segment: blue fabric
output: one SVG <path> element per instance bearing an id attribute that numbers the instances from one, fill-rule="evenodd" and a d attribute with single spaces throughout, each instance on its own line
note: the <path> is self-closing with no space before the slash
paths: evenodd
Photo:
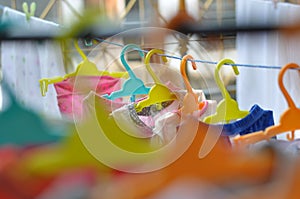
<path id="1" fill-rule="evenodd" d="M 270 110 L 264 110 L 257 105 L 255 105 L 250 109 L 250 113 L 245 117 L 241 119 L 231 123 L 221 125 L 223 126 L 222 135 L 224 136 L 228 136 L 243 135 L 263 130 L 270 126 L 273 126 L 274 124 L 273 112 Z"/>

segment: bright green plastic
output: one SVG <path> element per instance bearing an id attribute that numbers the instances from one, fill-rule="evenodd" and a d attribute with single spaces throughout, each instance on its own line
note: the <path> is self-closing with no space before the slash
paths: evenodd
<path id="1" fill-rule="evenodd" d="M 42 96 L 45 96 L 48 90 L 48 86 L 51 84 L 57 83 L 62 81 L 68 78 L 76 76 L 109 76 L 117 78 L 127 78 L 129 73 L 125 72 L 115 72 L 103 71 L 99 71 L 97 67 L 94 63 L 90 61 L 79 47 L 77 41 L 75 41 L 74 44 L 76 49 L 82 58 L 83 60 L 77 67 L 75 71 L 75 72 L 67 74 L 63 77 L 43 78 L 39 80 L 40 88 L 40 89 Z"/>
<path id="2" fill-rule="evenodd" d="M 155 74 L 152 69 L 150 65 L 150 59 L 153 54 L 161 54 L 165 53 L 162 50 L 158 49 L 153 49 L 147 53 L 145 60 L 146 67 L 148 71 L 153 79 L 155 83 L 155 85 L 151 87 L 148 97 L 144 100 L 138 102 L 135 108 L 137 112 L 141 111 L 143 108 L 149 106 L 153 104 L 156 104 L 167 101 L 171 101 L 177 99 L 176 95 L 169 90 L 166 86 L 162 84 L 158 77 Z M 167 58 L 164 56 L 162 56 L 162 60 L 167 63 Z"/>
<path id="3" fill-rule="evenodd" d="M 27 21 L 31 19 L 29 18 L 32 17 L 35 15 L 36 7 L 36 3 L 34 2 L 33 1 L 30 5 L 30 12 L 29 10 L 27 2 L 24 2 L 22 5 L 23 11 L 25 14 L 26 15 L 26 19 Z"/>
<path id="4" fill-rule="evenodd" d="M 99 169 L 101 171 L 110 171 L 111 169 L 102 164 L 93 157 L 85 147 L 81 141 L 75 126 L 71 126 L 68 133 L 69 135 L 63 138 L 60 142 L 53 145 L 45 145 L 39 148 L 39 150 L 32 151 L 28 156 L 24 157 L 21 162 L 22 167 L 28 172 L 33 174 L 37 174 L 43 176 L 51 176 L 68 171 L 69 170 L 82 167 L 87 167 Z"/>
<path id="5" fill-rule="evenodd" d="M 249 111 L 240 110 L 238 106 L 238 103 L 233 99 L 232 99 L 230 95 L 226 89 L 220 77 L 219 71 L 221 67 L 225 64 L 230 64 L 234 65 L 235 63 L 230 59 L 223 59 L 218 63 L 216 68 L 215 71 L 215 80 L 217 84 L 221 91 L 223 98 L 219 103 L 217 106 L 217 109 L 215 114 L 207 117 L 204 119 L 204 122 L 209 123 L 229 123 L 230 121 L 239 119 L 244 117 L 249 114 Z M 235 74 L 238 75 L 239 73 L 238 69 L 236 66 L 232 66 L 233 69 Z"/>

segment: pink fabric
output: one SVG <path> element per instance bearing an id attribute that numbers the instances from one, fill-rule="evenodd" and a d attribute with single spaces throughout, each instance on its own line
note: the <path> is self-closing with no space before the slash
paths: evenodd
<path id="1" fill-rule="evenodd" d="M 112 92 L 121 88 L 121 78 L 116 78 L 109 76 L 75 76 L 77 77 L 72 77 L 58 83 L 55 83 L 54 85 L 57 95 L 58 104 L 60 111 L 63 115 L 72 116 L 73 113 L 81 115 L 82 111 L 82 103 L 84 98 L 88 95 L 90 91 L 95 91 L 98 95 L 109 94 Z M 122 99 L 116 99 L 115 102 L 120 102 Z M 76 89 L 75 87 L 76 84 Z M 73 109 L 72 107 L 73 104 Z"/>

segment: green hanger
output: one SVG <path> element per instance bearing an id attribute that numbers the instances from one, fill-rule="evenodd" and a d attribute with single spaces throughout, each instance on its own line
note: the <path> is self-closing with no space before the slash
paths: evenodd
<path id="1" fill-rule="evenodd" d="M 38 115 L 31 111 L 22 107 L 16 100 L 12 92 L 6 84 L 5 82 L 2 82 L 2 87 L 7 94 L 10 105 L 7 109 L 0 113 L 0 122 L 1 130 L 0 145 L 9 144 L 13 144 L 21 146 L 24 146 L 37 144 L 50 143 L 58 141 L 65 135 L 62 133 L 63 129 L 52 128 L 41 119 Z"/>
<path id="2" fill-rule="evenodd" d="M 36 8 L 36 3 L 34 2 L 33 1 L 30 5 L 30 12 L 29 10 L 27 2 L 23 2 L 22 6 L 23 10 L 23 12 L 24 12 L 26 16 L 26 20 L 29 21 L 31 16 L 32 18 L 35 14 Z"/>
<path id="3" fill-rule="evenodd" d="M 75 125 L 70 125 L 68 135 L 63 138 L 60 142 L 56 144 L 39 147 L 39 149 L 32 152 L 22 159 L 20 163 L 22 167 L 27 172 L 43 176 L 52 176 L 67 171 L 71 169 L 83 167 L 94 167 L 100 170 L 101 173 L 110 171 L 111 169 L 102 164 L 97 160 L 93 156 L 85 147 L 80 138 L 76 129 Z"/>
<path id="4" fill-rule="evenodd" d="M 88 59 L 78 45 L 77 41 L 73 41 L 76 49 L 82 58 L 83 60 L 77 67 L 75 71 L 75 72 L 67 74 L 63 77 L 43 78 L 39 80 L 40 88 L 40 89 L 42 96 L 45 96 L 47 91 L 48 91 L 48 85 L 60 82 L 68 78 L 76 76 L 102 76 L 104 75 L 113 77 L 118 78 L 127 78 L 129 73 L 125 72 L 115 72 L 103 71 L 99 71 L 96 65 Z"/>
<path id="5" fill-rule="evenodd" d="M 204 119 L 204 122 L 209 123 L 215 123 L 224 122 L 229 123 L 230 121 L 239 119 L 244 117 L 249 114 L 249 111 L 241 111 L 238 106 L 238 103 L 233 99 L 232 99 L 230 95 L 226 89 L 225 86 L 220 77 L 219 71 L 221 67 L 225 64 L 231 64 L 234 72 L 237 76 L 239 73 L 238 69 L 235 65 L 234 67 L 235 62 L 230 59 L 223 59 L 218 63 L 216 68 L 215 71 L 215 80 L 218 86 L 221 91 L 223 98 L 219 103 L 217 106 L 217 109 L 215 114 L 207 117 Z"/>

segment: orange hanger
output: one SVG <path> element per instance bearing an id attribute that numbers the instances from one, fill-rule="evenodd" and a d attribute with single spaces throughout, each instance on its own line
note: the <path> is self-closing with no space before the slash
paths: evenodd
<path id="1" fill-rule="evenodd" d="M 237 187 L 238 192 L 233 192 L 229 195 L 225 194 L 224 198 L 236 198 L 249 199 L 258 197 L 264 199 L 278 198 L 285 199 L 298 199 L 300 194 L 300 173 L 299 169 L 300 163 L 298 160 L 294 160 L 286 159 L 283 154 L 279 153 L 272 147 L 268 147 L 258 153 L 264 153 L 264 155 L 260 154 L 250 155 L 250 157 L 244 154 L 245 158 L 249 158 L 245 162 L 244 168 L 249 167 L 246 163 L 251 165 L 258 163 L 257 167 L 261 169 L 264 165 L 269 164 L 273 169 L 269 169 L 269 178 L 259 182 L 258 180 L 255 182 L 251 181 L 256 175 L 254 174 L 253 178 L 242 179 L 242 180 L 248 188 L 240 190 Z M 103 192 L 102 189 L 95 191 L 95 196 L 97 193 L 98 199 L 110 198 L 111 199 L 117 198 L 118 193 L 121 199 L 146 198 L 144 197 L 137 197 L 138 194 L 132 194 L 130 197 L 131 192 L 127 192 L 127 188 L 134 189 L 132 182 L 141 183 L 136 185 L 143 188 L 138 189 L 135 187 L 136 192 L 143 192 L 155 189 L 157 186 L 161 186 L 161 180 L 157 179 L 156 184 L 144 188 L 144 184 L 149 184 L 148 180 L 151 175 L 153 176 L 152 180 L 155 180 L 155 177 L 159 178 L 159 175 L 155 176 L 149 173 L 138 179 L 138 175 L 132 176 L 132 180 L 124 178 L 120 180 L 122 183 L 116 183 L 116 186 L 106 189 L 107 190 L 111 191 L 111 195 L 102 196 Z M 155 195 L 155 197 L 150 198 L 163 198 L 161 193 L 166 190 L 157 190 L 152 193 L 147 195 Z M 260 186 L 252 187 L 250 183 L 256 183 Z M 125 180 L 128 180 L 128 185 L 122 186 Z M 169 186 L 167 190 L 173 189 L 174 185 Z M 222 187 L 222 184 L 215 184 L 218 188 Z M 188 181 L 190 179 L 182 179 L 183 183 Z M 204 183 L 213 183 L 210 179 Z M 263 162 L 259 163 L 259 158 Z M 197 179 L 192 177 L 192 181 Z M 255 160 L 255 162 L 250 162 L 251 160 Z M 216 161 L 217 165 L 221 164 Z M 223 166 L 219 166 L 221 170 Z M 263 174 L 263 176 L 267 176 L 267 174 Z M 178 184 L 177 180 L 174 184 Z M 99 184 L 99 187 L 104 185 Z M 197 198 L 202 198 L 201 195 Z M 197 181 L 193 182 L 197 184 Z M 266 160 L 269 159 L 269 162 Z M 248 181 L 250 184 L 247 184 Z"/>
<path id="2" fill-rule="evenodd" d="M 117 183 L 113 183 L 111 187 L 108 187 L 105 191 L 101 192 L 102 196 L 99 198 L 122 199 L 131 199 L 148 198 L 165 189 L 174 182 L 191 178 L 215 183 L 229 182 L 233 179 L 247 179 L 256 182 L 261 182 L 269 178 L 269 175 L 272 169 L 272 156 L 261 153 L 251 157 L 247 156 L 240 151 L 234 151 L 224 145 L 224 140 L 219 139 L 212 151 L 205 158 L 201 159 L 198 156 L 200 146 L 207 133 L 215 133 L 216 128 L 200 122 L 198 126 L 198 121 L 195 123 L 195 120 L 191 118 L 186 120 L 182 127 L 182 132 L 178 133 L 176 140 L 176 144 L 173 152 L 175 153 L 186 145 L 187 139 L 190 139 L 190 131 L 195 124 L 198 128 L 198 131 L 196 136 L 192 143 L 184 153 L 184 154 L 171 164 L 165 167 L 155 171 L 144 173 L 125 174 Z M 164 158 L 168 159 L 168 157 L 161 157 Z"/>
<path id="3" fill-rule="evenodd" d="M 182 112 L 186 114 L 191 113 L 199 109 L 200 106 L 198 102 L 198 98 L 196 94 L 194 93 L 187 76 L 186 73 L 186 69 L 187 61 L 188 59 L 193 60 L 195 59 L 190 55 L 185 55 L 182 59 L 180 67 L 180 71 L 184 81 L 185 86 L 187 90 L 187 92 L 183 100 L 183 105 L 181 109 Z M 197 67 L 194 61 L 191 61 L 193 69 L 196 70 L 197 68 Z"/>
<path id="4" fill-rule="evenodd" d="M 171 29 L 176 29 L 184 27 L 186 25 L 196 24 L 196 20 L 190 15 L 188 13 L 186 9 L 186 4 L 185 0 L 180 0 L 179 3 L 179 9 L 176 15 L 173 17 L 171 19 L 168 23 L 166 27 L 166 28 Z"/>
<path id="5" fill-rule="evenodd" d="M 252 144 L 262 140 L 269 139 L 272 137 L 285 132 L 291 131 L 291 135 L 288 134 L 287 137 L 288 140 L 294 140 L 295 134 L 294 136 L 295 130 L 296 130 L 300 129 L 300 124 L 299 120 L 300 116 L 300 109 L 296 107 L 295 103 L 294 102 L 288 93 L 286 89 L 283 84 L 283 76 L 287 69 L 300 69 L 299 65 L 298 65 L 294 63 L 289 63 L 282 68 L 279 74 L 278 79 L 279 86 L 288 104 L 289 108 L 281 115 L 280 119 L 279 124 L 274 126 L 268 127 L 265 131 L 261 131 L 254 133 L 235 138 L 234 141 L 237 145 L 243 145 Z"/>
<path id="6" fill-rule="evenodd" d="M 190 177 L 213 182 L 219 182 L 230 181 L 233 179 L 250 179 L 259 181 L 264 180 L 269 177 L 270 170 L 272 167 L 270 157 L 265 154 L 261 153 L 254 157 L 247 157 L 239 150 L 233 151 L 228 144 L 228 140 L 224 137 L 220 137 L 209 154 L 203 158 L 199 159 L 199 150 L 207 134 L 216 133 L 220 131 L 219 127 L 209 125 L 199 121 L 191 116 L 185 117 L 178 128 L 177 136 L 168 144 L 157 149 L 150 146 L 150 139 L 142 139 L 129 135 L 117 126 L 113 118 L 109 117 L 109 113 L 105 108 L 104 103 L 95 96 L 91 96 L 91 103 L 89 103 L 92 119 L 88 124 L 81 127 L 84 133 L 81 136 L 83 142 L 90 152 L 94 151 L 97 153 L 92 153 L 96 159 L 109 163 L 116 162 L 117 166 L 116 169 L 132 171 L 134 174 L 127 173 L 120 179 L 110 187 L 104 190 L 98 198 L 122 199 L 145 198 L 166 187 L 174 181 Z M 95 142 L 95 135 L 99 136 Z M 85 118 L 89 118 L 88 114 Z M 77 132 L 81 132 L 80 128 Z M 152 166 L 156 166 L 154 170 Z M 149 168 L 151 172 L 147 169 L 144 168 Z M 140 166 L 142 170 L 139 170 Z"/>

